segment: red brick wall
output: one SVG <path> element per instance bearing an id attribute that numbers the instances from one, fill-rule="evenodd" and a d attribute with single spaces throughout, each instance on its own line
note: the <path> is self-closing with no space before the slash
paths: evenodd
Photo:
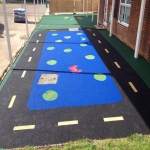
<path id="1" fill-rule="evenodd" d="M 130 19 L 129 23 L 129 27 L 126 27 L 118 23 L 119 8 L 120 0 L 115 0 L 118 1 L 117 16 L 117 18 L 114 18 L 113 21 L 113 34 L 133 49 L 135 49 L 137 33 L 139 18 L 141 4 L 141 0 L 132 0 L 131 6 Z M 140 50 L 140 54 L 144 57 L 150 62 L 150 0 L 147 0 L 146 2 L 146 6 L 145 10 L 143 26 L 141 39 Z M 105 0 L 101 0 L 100 5 L 100 23 L 103 23 L 104 10 L 104 6 Z M 108 4 L 107 21 L 107 28 L 109 31 L 109 25 L 110 9 L 112 4 L 112 0 L 108 0 Z"/>

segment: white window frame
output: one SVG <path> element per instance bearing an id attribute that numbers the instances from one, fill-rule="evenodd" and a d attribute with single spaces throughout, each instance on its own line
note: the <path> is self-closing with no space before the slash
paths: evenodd
<path id="1" fill-rule="evenodd" d="M 121 3 L 121 0 L 120 0 L 119 13 L 118 19 L 118 23 L 119 23 L 127 27 L 129 27 L 129 24 L 119 20 L 120 16 L 120 12 L 121 6 L 125 6 L 125 8 L 126 9 L 126 7 L 129 7 L 130 9 L 130 14 L 131 12 L 131 4 L 127 4 L 127 0 L 125 0 L 125 3 Z M 125 11 L 126 11 L 126 10 L 125 10 Z"/>

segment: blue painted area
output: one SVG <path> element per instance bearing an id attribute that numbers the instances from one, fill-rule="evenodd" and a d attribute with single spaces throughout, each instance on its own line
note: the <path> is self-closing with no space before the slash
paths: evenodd
<path id="1" fill-rule="evenodd" d="M 38 110 L 58 108 L 78 106 L 83 106 L 99 104 L 109 104 L 116 103 L 121 101 L 122 97 L 110 74 L 108 70 L 94 48 L 89 40 L 82 30 L 79 32 L 75 31 L 71 32 L 68 31 L 64 32 L 56 32 L 57 36 L 52 36 L 52 32 L 47 33 L 46 39 L 41 56 L 35 77 L 30 96 L 28 104 L 28 108 L 31 110 Z M 58 80 L 56 84 L 52 84 L 44 85 L 38 84 L 41 74 L 58 74 Z M 43 93 L 49 90 L 57 91 L 58 96 L 56 100 L 52 101 L 47 101 L 42 98 Z M 106 80 L 102 81 L 99 81 L 94 78 L 94 74 L 99 73 L 106 75 Z M 69 67 L 73 66 L 77 64 L 77 70 L 83 70 L 79 73 L 72 73 Z M 46 61 L 55 60 L 58 62 L 54 65 L 48 65 Z M 88 55 L 92 55 L 96 57 L 91 60 L 84 57 Z M 64 52 L 64 49 L 68 49 L 66 48 L 73 50 L 68 53 Z M 47 47 L 56 47 L 52 50 L 47 50 Z M 80 46 L 81 43 L 86 43 L 88 46 Z M 59 43 L 54 42 L 57 40 L 63 40 Z M 64 38 L 66 36 L 72 36 L 68 39 Z M 76 34 L 78 33 L 83 33 L 80 35 Z M 84 41 L 81 40 L 84 38 Z"/>

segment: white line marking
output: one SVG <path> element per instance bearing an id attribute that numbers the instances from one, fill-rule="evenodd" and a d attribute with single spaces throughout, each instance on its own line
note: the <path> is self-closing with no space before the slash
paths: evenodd
<path id="1" fill-rule="evenodd" d="M 34 129 L 35 127 L 35 125 L 25 125 L 23 126 L 14 126 L 13 130 L 23 130 Z"/>
<path id="2" fill-rule="evenodd" d="M 79 29 L 77 28 L 69 28 L 69 31 L 79 31 Z"/>
<path id="3" fill-rule="evenodd" d="M 41 36 L 41 34 L 38 35 Z"/>
<path id="4" fill-rule="evenodd" d="M 16 98 L 16 95 L 13 95 L 9 104 L 8 108 L 12 108 L 13 105 Z"/>
<path id="5" fill-rule="evenodd" d="M 60 126 L 71 125 L 78 124 L 78 120 L 74 120 L 72 121 L 68 121 L 58 122 L 58 126 Z"/>
<path id="6" fill-rule="evenodd" d="M 110 52 L 106 49 L 104 50 L 108 53 Z"/>
<path id="7" fill-rule="evenodd" d="M 31 62 L 32 58 L 33 57 L 29 57 L 28 62 Z"/>
<path id="8" fill-rule="evenodd" d="M 58 31 L 56 30 L 49 30 L 52 31 Z"/>
<path id="9" fill-rule="evenodd" d="M 116 121 L 120 121 L 125 119 L 121 116 L 118 117 L 113 117 L 103 118 L 104 122 Z"/>
<path id="10" fill-rule="evenodd" d="M 23 71 L 21 78 L 24 78 L 26 73 L 26 71 L 27 70 Z"/>
<path id="11" fill-rule="evenodd" d="M 119 64 L 116 62 L 114 62 L 117 67 L 117 68 L 121 68 Z"/>
<path id="12" fill-rule="evenodd" d="M 131 87 L 132 88 L 134 92 L 138 92 L 136 88 L 135 87 L 132 82 L 128 82 Z"/>
<path id="13" fill-rule="evenodd" d="M 90 31 L 92 30 L 88 29 L 86 29 Z"/>
<path id="14" fill-rule="evenodd" d="M 99 43 L 102 43 L 100 42 L 102 41 L 98 40 Z"/>
<path id="15" fill-rule="evenodd" d="M 38 43 L 40 41 L 38 40 L 35 42 Z"/>
<path id="16" fill-rule="evenodd" d="M 37 47 L 33 48 L 33 51 L 37 50 L 36 49 L 36 48 Z"/>
<path id="17" fill-rule="evenodd" d="M 94 33 L 92 34 L 95 36 L 96 36 Z"/>

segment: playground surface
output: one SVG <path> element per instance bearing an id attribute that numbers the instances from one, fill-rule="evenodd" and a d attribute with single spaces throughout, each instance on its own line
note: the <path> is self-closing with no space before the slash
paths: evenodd
<path id="1" fill-rule="evenodd" d="M 14 69 L 8 72 L 8 74 L 1 85 L 0 98 L 0 136 L 0 148 L 12 148 L 21 147 L 29 145 L 36 146 L 42 145 L 63 143 L 83 138 L 100 139 L 125 137 L 136 133 L 141 134 L 150 134 L 150 121 L 149 117 L 150 113 L 150 103 L 148 98 L 150 97 L 150 89 L 136 69 L 133 69 L 131 64 L 124 59 L 115 47 L 110 44 L 105 36 L 97 30 L 92 27 L 95 22 L 86 24 L 88 19 L 83 15 L 52 15 L 43 17 L 18 58 L 14 64 Z M 81 19 L 83 24 L 80 23 Z"/>

